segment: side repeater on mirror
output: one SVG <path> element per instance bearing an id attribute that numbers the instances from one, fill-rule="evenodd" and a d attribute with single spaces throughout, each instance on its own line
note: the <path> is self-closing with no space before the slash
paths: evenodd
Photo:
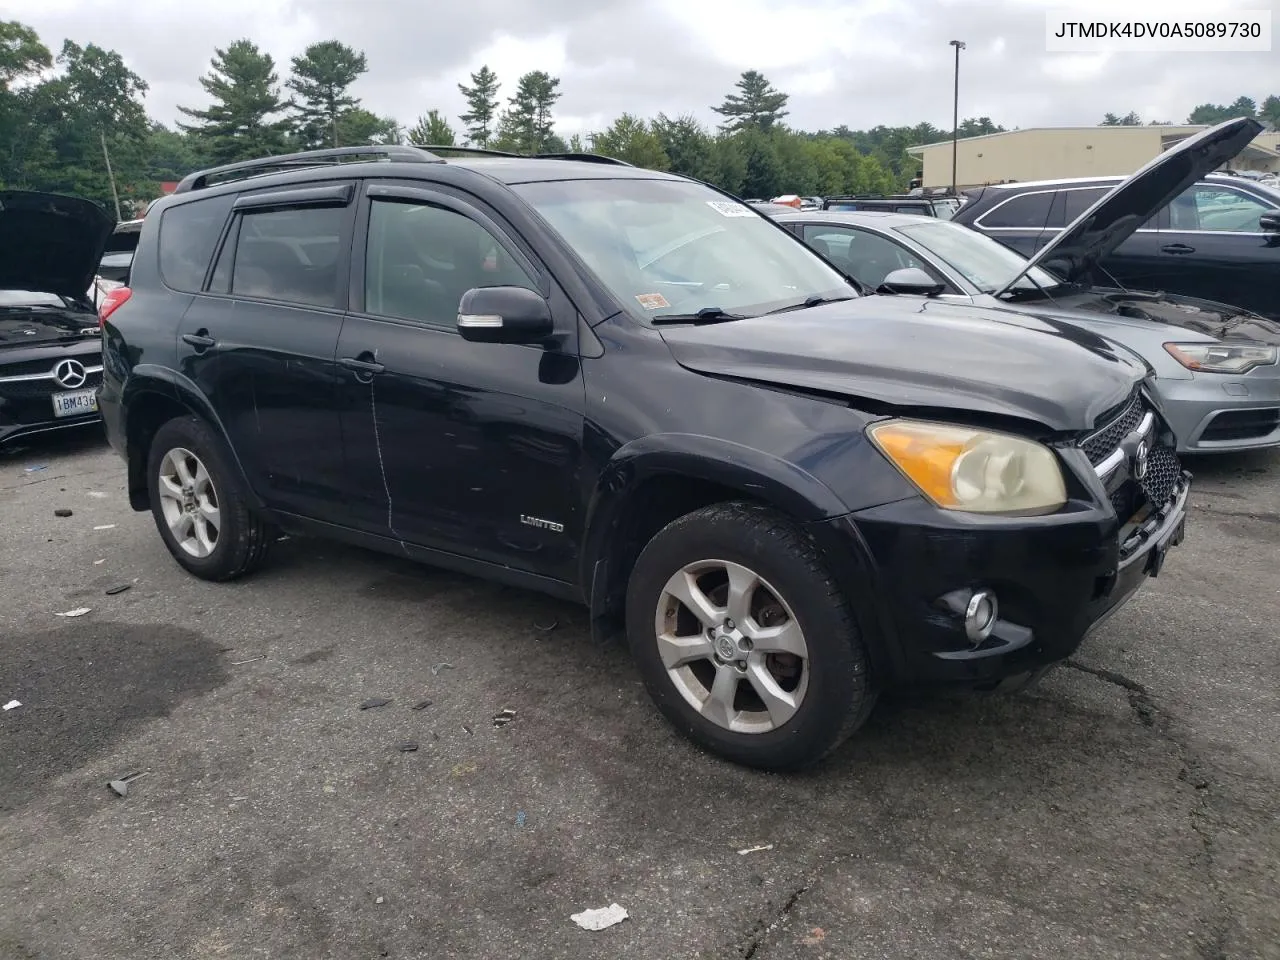
<path id="1" fill-rule="evenodd" d="M 522 287 L 506 286 L 469 289 L 460 300 L 457 324 L 461 336 L 467 341 L 497 343 L 535 343 L 546 339 L 553 333 L 554 327 L 549 304 L 543 296 L 536 292 Z"/>

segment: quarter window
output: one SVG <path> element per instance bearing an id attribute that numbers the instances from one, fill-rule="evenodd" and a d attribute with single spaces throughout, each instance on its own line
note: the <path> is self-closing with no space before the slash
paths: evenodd
<path id="1" fill-rule="evenodd" d="M 1091 206 L 1099 200 L 1108 192 L 1108 188 L 1091 188 L 1089 189 L 1075 189 L 1063 191 L 1065 201 L 1064 224 L 1070 224 L 1080 216 Z"/>
<path id="2" fill-rule="evenodd" d="M 186 203 L 166 209 L 162 212 L 159 236 L 159 263 L 162 279 L 169 288 L 183 292 L 193 293 L 201 291 L 210 259 L 235 199 L 234 194 L 220 196 Z"/>
<path id="3" fill-rule="evenodd" d="M 920 260 L 899 244 L 873 233 L 860 230 L 808 225 L 804 229 L 804 239 L 808 244 L 872 290 L 878 288 L 888 274 L 895 270 L 912 267 L 924 270 L 932 275 L 932 271 Z"/>
<path id="4" fill-rule="evenodd" d="M 1259 217 L 1272 211 L 1271 207 L 1259 200 L 1235 189 L 1209 184 L 1195 184 L 1170 203 L 1170 228 L 1176 230 L 1188 230 L 1238 232 L 1259 232 Z"/>
<path id="5" fill-rule="evenodd" d="M 1051 211 L 1055 194 L 1051 192 L 1021 194 L 1002 203 L 981 218 L 981 227 L 990 228 L 1044 229 L 1062 227 L 1062 222 L 1052 222 Z"/>
<path id="6" fill-rule="evenodd" d="M 515 286 L 537 291 L 537 285 L 491 233 L 468 217 L 449 209 L 430 205 L 374 199 L 371 205 L 365 271 L 365 311 L 371 314 L 408 319 L 452 328 L 455 324 L 460 299 L 472 287 Z"/>
<path id="7" fill-rule="evenodd" d="M 231 293 L 236 296 L 257 297 L 319 307 L 336 307 L 338 303 L 338 260 L 342 230 L 347 211 L 341 207 L 301 207 L 246 213 L 241 218 L 232 268 Z"/>

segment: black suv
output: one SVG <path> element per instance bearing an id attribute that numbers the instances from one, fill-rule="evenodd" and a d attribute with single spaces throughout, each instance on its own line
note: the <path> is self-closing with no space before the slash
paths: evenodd
<path id="1" fill-rule="evenodd" d="M 902 195 L 862 195 L 829 197 L 824 199 L 821 205 L 822 210 L 834 212 L 865 211 L 875 211 L 926 216 L 944 219 L 952 219 L 962 206 L 963 200 L 953 195 L 927 195 L 922 192 Z"/>
<path id="2" fill-rule="evenodd" d="M 1189 484 L 1170 448 L 1171 435 L 1143 389 L 1145 370 L 1104 340 L 1059 322 L 965 307 L 862 296 L 804 243 L 743 203 L 698 182 L 606 160 L 471 155 L 449 160 L 414 147 L 350 148 L 255 161 L 190 176 L 144 220 L 128 287 L 103 308 L 106 375 L 100 398 L 110 440 L 127 461 L 130 504 L 153 513 L 161 538 L 182 567 L 207 580 L 229 580 L 260 564 L 278 529 L 330 537 L 539 590 L 588 605 L 598 637 L 623 626 L 650 694 L 682 733 L 734 760 L 771 769 L 801 766 L 822 757 L 861 723 L 884 686 L 946 681 L 988 688 L 1029 677 L 1072 653 L 1092 626 L 1132 594 L 1181 538 Z"/>
<path id="3" fill-rule="evenodd" d="M 1280 321 L 1280 192 L 1244 177 L 1211 174 L 1190 185 L 1101 260 L 1097 283 L 1143 290 L 1157 290 L 1232 304 Z M 1030 257 L 1123 181 L 1124 177 L 1102 178 L 998 184 L 969 191 L 969 198 L 953 219 Z"/>

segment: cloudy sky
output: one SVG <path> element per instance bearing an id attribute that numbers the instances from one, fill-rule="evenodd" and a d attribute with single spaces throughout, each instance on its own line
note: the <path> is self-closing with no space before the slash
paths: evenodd
<path id="1" fill-rule="evenodd" d="M 709 123 L 717 118 L 710 112 L 745 69 L 759 69 L 791 97 L 789 122 L 802 128 L 915 124 L 924 120 L 950 127 L 954 38 L 968 43 L 961 62 L 961 117 L 986 115 L 1007 126 L 1094 124 L 1108 111 L 1181 122 L 1195 104 L 1280 93 L 1280 47 L 1268 53 L 1168 53 L 1046 54 L 1045 10 L 1065 5 L 1047 0 L 514 0 L 132 0 L 5 0 L 2 16 L 31 24 L 55 53 L 64 38 L 115 48 L 151 86 L 146 105 L 154 118 L 172 123 L 178 105 L 204 105 L 198 80 L 215 48 L 248 36 L 273 55 L 282 68 L 311 41 L 335 38 L 366 52 L 371 70 L 354 88 L 368 108 L 406 123 L 433 107 L 454 118 L 463 108 L 456 84 L 485 62 L 500 75 L 507 95 L 521 72 L 542 68 L 562 78 L 557 127 L 565 135 L 599 129 L 623 111 L 647 115 L 692 112 Z M 1277 9 L 1278 0 L 1163 0 L 1162 14 L 1203 17 L 1236 9 Z M 1113 13 L 1132 6 L 1112 3 Z"/>

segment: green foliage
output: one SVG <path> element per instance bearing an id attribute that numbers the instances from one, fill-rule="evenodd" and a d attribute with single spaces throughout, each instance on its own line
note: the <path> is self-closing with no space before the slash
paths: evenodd
<path id="1" fill-rule="evenodd" d="M 390 145 L 404 142 L 404 133 L 395 118 L 378 116 L 362 107 L 355 107 L 344 111 L 337 117 L 338 144 L 344 146 Z"/>
<path id="2" fill-rule="evenodd" d="M 204 109 L 179 107 L 180 112 L 197 122 L 193 124 L 179 124 L 179 128 L 191 134 L 199 144 L 198 148 L 216 164 L 226 163 L 286 152 L 292 123 L 282 115 L 287 106 L 281 95 L 273 58 L 247 39 L 241 39 L 222 49 L 215 49 L 209 73 L 198 81 L 214 102 Z"/>
<path id="3" fill-rule="evenodd" d="M 1119 116 L 1113 113 L 1106 113 L 1100 125 L 1109 126 L 1142 126 L 1142 121 L 1138 114 L 1132 111 L 1123 116 Z"/>
<path id="4" fill-rule="evenodd" d="M 41 41 L 38 35 L 32 28 L 15 21 L 0 21 L 0 93 L 8 93 L 11 84 L 16 80 L 24 80 L 35 76 L 52 66 L 51 52 Z"/>
<path id="5" fill-rule="evenodd" d="M 1270 123 L 1276 129 L 1280 129 L 1280 96 L 1274 95 L 1270 95 L 1263 100 L 1261 107 L 1259 111 L 1258 118 Z"/>
<path id="6" fill-rule="evenodd" d="M 670 168 L 670 163 L 661 140 L 648 122 L 625 112 L 605 131 L 591 135 L 592 150 L 597 153 L 612 157 L 640 167 L 656 170 L 666 170 Z"/>
<path id="7" fill-rule="evenodd" d="M 365 55 L 334 39 L 309 45 L 302 55 L 292 59 L 292 75 L 285 86 L 299 97 L 292 105 L 296 118 L 294 136 L 295 146 L 301 150 L 357 144 L 343 138 L 343 115 L 359 107 L 359 100 L 349 94 L 349 87 L 368 69 Z"/>
<path id="8" fill-rule="evenodd" d="M 766 132 L 770 130 L 789 114 L 785 108 L 789 99 L 788 95 L 779 91 L 759 72 L 750 69 L 743 73 L 735 86 L 739 93 L 729 93 L 720 106 L 710 108 L 727 119 L 720 128 L 729 133 L 750 129 Z"/>
<path id="9" fill-rule="evenodd" d="M 492 145 L 497 149 L 529 154 L 547 152 L 557 152 L 557 145 L 563 151 L 564 142 L 554 137 L 552 109 L 562 95 L 558 89 L 560 80 L 543 71 L 532 71 L 519 77 L 516 94 L 508 100 L 509 107 L 499 121 L 496 141 Z"/>
<path id="10" fill-rule="evenodd" d="M 493 135 L 493 128 L 499 104 L 498 93 L 500 86 L 497 75 L 485 64 L 480 70 L 470 75 L 471 87 L 459 83 L 458 88 L 468 103 L 468 111 L 459 117 L 465 128 L 466 135 L 470 143 L 484 149 Z"/>
<path id="11" fill-rule="evenodd" d="M 1213 125 L 1239 117 L 1259 118 L 1257 102 L 1248 96 L 1241 96 L 1228 106 L 1207 103 L 1197 106 L 1190 114 L 1187 120 L 1187 124 L 1198 124 Z M 1273 110 L 1277 107 L 1274 103 L 1275 99 L 1274 95 L 1263 101 L 1263 108 L 1265 113 L 1267 103 L 1273 103 Z M 1265 116 L 1261 119 L 1270 119 Z"/>
<path id="12" fill-rule="evenodd" d="M 420 116 L 415 126 L 408 131 L 407 138 L 410 143 L 417 144 L 446 145 L 457 145 L 455 132 L 448 122 L 438 110 L 432 109 L 424 116 Z"/>

